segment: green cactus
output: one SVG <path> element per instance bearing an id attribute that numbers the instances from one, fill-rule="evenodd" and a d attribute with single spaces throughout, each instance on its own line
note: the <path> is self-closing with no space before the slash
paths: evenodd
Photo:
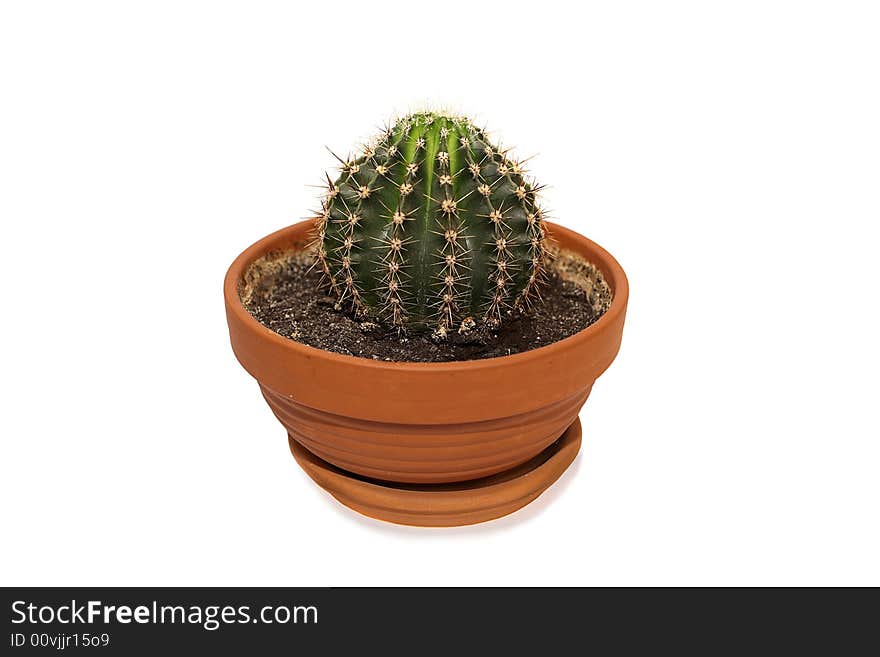
<path id="1" fill-rule="evenodd" d="M 416 331 L 433 330 L 442 338 L 452 329 L 467 330 L 480 320 L 497 327 L 509 310 L 529 307 L 542 281 L 548 254 L 541 212 L 535 197 L 540 188 L 525 179 L 520 162 L 506 158 L 508 152 L 490 144 L 484 132 L 465 118 L 430 112 L 408 115 L 378 136 L 357 158 L 341 161 L 341 176 L 334 182 L 327 176 L 328 187 L 317 228 L 317 261 L 340 305 L 352 309 L 357 316 Z"/>

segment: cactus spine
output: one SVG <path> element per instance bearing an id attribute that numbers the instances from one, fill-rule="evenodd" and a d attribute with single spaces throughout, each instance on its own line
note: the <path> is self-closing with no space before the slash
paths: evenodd
<path id="1" fill-rule="evenodd" d="M 452 329 L 472 326 L 475 319 L 498 325 L 508 310 L 529 305 L 542 281 L 547 255 L 541 210 L 535 198 L 539 188 L 525 178 L 520 163 L 507 158 L 507 153 L 489 143 L 484 132 L 465 118 L 433 113 L 419 113 L 405 117 L 366 146 L 358 158 L 342 161 L 340 177 L 334 182 L 329 179 L 317 228 L 317 260 L 340 304 L 353 309 L 356 315 L 416 331 L 430 329 L 443 338 Z"/>

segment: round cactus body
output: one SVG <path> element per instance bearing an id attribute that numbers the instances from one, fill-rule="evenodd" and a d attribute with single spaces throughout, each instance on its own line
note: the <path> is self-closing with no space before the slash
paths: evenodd
<path id="1" fill-rule="evenodd" d="M 405 117 L 367 146 L 359 157 L 343 162 L 338 180 L 330 183 L 318 224 L 317 258 L 340 305 L 350 307 L 359 316 L 410 330 L 432 330 L 441 337 L 452 329 L 465 330 L 482 320 L 497 326 L 509 310 L 529 305 L 541 281 L 547 256 L 541 211 L 536 202 L 537 187 L 525 179 L 519 163 L 506 157 L 506 152 L 489 143 L 483 131 L 464 118 L 432 113 L 419 113 Z"/>

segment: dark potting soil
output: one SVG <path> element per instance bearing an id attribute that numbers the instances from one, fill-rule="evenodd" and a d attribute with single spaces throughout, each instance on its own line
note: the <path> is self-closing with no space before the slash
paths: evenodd
<path id="1" fill-rule="evenodd" d="M 320 271 L 311 268 L 312 255 L 301 252 L 290 251 L 270 254 L 254 263 L 249 269 L 241 289 L 241 298 L 248 311 L 260 322 L 280 335 L 314 347 L 337 353 L 379 360 L 402 362 L 441 362 L 479 359 L 510 355 L 547 345 L 573 335 L 594 323 L 610 306 L 612 293 L 603 276 L 592 264 L 569 252 L 560 251 L 549 268 L 548 284 L 541 289 L 542 300 L 536 302 L 529 313 L 511 311 L 497 330 L 480 324 L 465 334 L 452 330 L 444 341 L 438 341 L 429 334 L 400 334 L 397 329 L 384 327 L 368 321 L 358 320 L 335 308 L 336 300 L 327 294 L 322 284 Z"/>

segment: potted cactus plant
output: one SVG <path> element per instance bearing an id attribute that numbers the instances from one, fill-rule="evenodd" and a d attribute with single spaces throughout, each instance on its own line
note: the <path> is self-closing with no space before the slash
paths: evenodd
<path id="1" fill-rule="evenodd" d="M 269 406 L 287 430 L 292 453 L 308 474 L 343 503 L 370 516 L 401 523 L 434 526 L 468 524 L 502 516 L 531 502 L 563 473 L 580 447 L 579 412 L 596 378 L 610 365 L 620 346 L 628 293 L 625 274 L 613 257 L 590 240 L 545 220 L 537 198 L 541 187 L 526 177 L 521 164 L 491 142 L 485 132 L 463 117 L 424 111 L 401 118 L 352 158 L 340 160 L 340 175 L 330 179 L 317 218 L 283 229 L 257 242 L 238 257 L 227 272 L 224 290 L 232 347 L 239 361 L 258 381 Z"/>

